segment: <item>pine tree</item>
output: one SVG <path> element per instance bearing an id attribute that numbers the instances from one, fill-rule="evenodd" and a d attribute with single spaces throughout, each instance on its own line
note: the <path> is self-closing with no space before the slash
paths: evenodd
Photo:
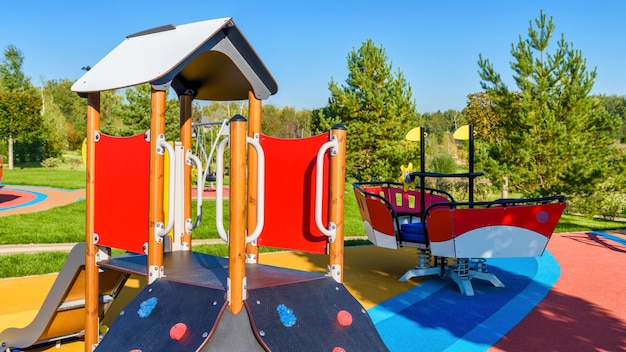
<path id="1" fill-rule="evenodd" d="M 349 73 L 345 86 L 340 86 L 332 78 L 329 84 L 331 95 L 328 106 L 313 113 L 312 123 L 318 131 L 323 130 L 327 131 L 335 123 L 340 122 L 347 127 L 347 178 L 361 181 L 394 178 L 398 176 L 401 164 L 406 164 L 417 155 L 415 143 L 410 143 L 403 138 L 409 130 L 417 124 L 418 117 L 410 86 L 399 69 L 392 75 L 392 64 L 387 64 L 388 58 L 383 47 L 378 47 L 369 39 L 364 42 L 358 50 L 352 49 L 347 59 Z"/>
<path id="2" fill-rule="evenodd" d="M 608 114 L 598 101 L 589 95 L 596 76 L 596 70 L 587 71 L 586 62 L 580 50 L 575 50 L 572 44 L 566 42 L 562 34 L 556 45 L 556 50 L 552 53 L 547 52 L 555 27 L 552 21 L 541 10 L 540 17 L 529 25 L 527 40 L 520 38 L 517 45 L 512 45 L 511 53 L 515 59 L 511 64 L 518 91 L 510 91 L 487 59 L 479 58 L 481 84 L 489 99 L 495 116 L 489 125 L 499 137 L 489 142 L 480 150 L 486 150 L 490 160 L 484 164 L 488 168 L 487 172 L 508 174 L 511 184 L 527 196 L 561 193 L 583 195 L 593 192 L 595 185 L 605 177 L 611 159 L 615 154 L 612 137 L 620 122 Z"/>
<path id="3" fill-rule="evenodd" d="M 127 105 L 115 100 L 111 102 L 115 104 L 111 109 L 112 114 L 122 119 L 125 126 L 124 128 L 110 128 L 102 129 L 103 132 L 108 134 L 129 136 L 148 131 L 150 127 L 151 109 L 151 93 L 152 89 L 150 85 L 146 83 L 129 88 L 125 90 Z M 166 103 L 166 129 L 165 138 L 168 140 L 177 140 L 179 135 L 179 127 L 178 100 L 174 99 L 168 99 Z"/>

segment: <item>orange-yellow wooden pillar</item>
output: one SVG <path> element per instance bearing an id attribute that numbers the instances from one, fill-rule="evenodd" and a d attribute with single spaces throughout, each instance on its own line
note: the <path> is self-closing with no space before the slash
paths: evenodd
<path id="1" fill-rule="evenodd" d="M 245 249 L 246 223 L 246 178 L 247 180 L 246 159 L 247 136 L 246 133 L 246 119 L 240 115 L 236 115 L 229 121 L 230 131 L 230 187 L 229 238 L 228 297 L 230 310 L 233 314 L 237 314 L 242 310 L 243 302 L 246 298 Z"/>
<path id="2" fill-rule="evenodd" d="M 84 339 L 85 352 L 92 352 L 92 346 L 99 342 L 99 328 L 98 299 L 99 281 L 98 270 L 96 262 L 96 256 L 98 252 L 98 248 L 96 244 L 94 220 L 95 218 L 95 208 L 94 204 L 95 198 L 95 136 L 100 127 L 100 92 L 88 93 L 87 100 L 87 131 L 86 154 L 86 245 L 85 272 L 86 277 L 85 292 L 85 341 Z"/>
<path id="3" fill-rule="evenodd" d="M 164 216 L 163 204 L 164 186 L 164 148 L 159 145 L 161 140 L 165 141 L 165 122 L 166 100 L 167 91 L 153 86 L 151 94 L 150 146 L 149 203 L 149 210 L 148 219 L 149 223 L 148 244 L 148 282 L 151 283 L 158 278 L 163 276 L 164 272 L 163 263 L 163 239 L 155 234 L 158 230 L 157 224 L 163 226 Z"/>
<path id="4" fill-rule="evenodd" d="M 336 235 L 335 239 L 329 246 L 329 273 L 338 282 L 343 282 L 344 240 L 344 200 L 345 176 L 346 168 L 345 164 L 346 154 L 346 128 L 342 125 L 335 125 L 331 130 L 331 135 L 337 139 L 338 145 L 335 155 L 331 155 L 330 168 L 330 180 L 329 184 L 330 198 L 329 221 L 336 224 Z"/>
<path id="5" fill-rule="evenodd" d="M 257 221 L 258 187 L 257 182 L 258 176 L 258 156 L 254 147 L 250 146 L 248 148 L 248 187 L 247 228 L 249 232 L 256 227 Z M 253 138 L 256 134 L 261 132 L 261 121 L 262 101 L 256 98 L 252 90 L 248 93 L 249 109 L 248 136 Z M 248 263 L 258 263 L 258 247 L 256 241 L 247 244 L 246 250 Z"/>
<path id="6" fill-rule="evenodd" d="M 192 107 L 193 97 L 190 95 L 182 95 L 179 97 L 180 109 L 180 136 L 185 156 L 191 151 L 192 145 Z M 184 182 L 184 208 L 183 212 L 185 221 L 192 219 L 191 218 L 191 207 L 192 179 L 191 170 L 192 168 L 190 164 L 185 163 L 183 172 Z M 187 222 L 185 225 L 185 233 L 182 239 L 182 247 L 188 250 L 191 250 L 191 236 L 187 229 Z M 197 171 L 201 175 L 202 169 Z M 202 199 L 197 199 L 198 203 L 202 201 Z"/>

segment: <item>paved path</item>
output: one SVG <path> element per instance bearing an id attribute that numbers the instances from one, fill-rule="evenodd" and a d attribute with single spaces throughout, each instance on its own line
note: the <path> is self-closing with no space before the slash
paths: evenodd
<path id="1" fill-rule="evenodd" d="M 7 245 L 0 245 L 0 255 L 21 254 L 31 254 L 38 253 L 55 251 L 60 252 L 69 252 L 77 243 L 57 243 L 55 244 L 29 244 Z M 207 239 L 203 240 L 197 239 L 199 240 L 193 240 L 193 245 L 210 244 L 225 243 L 220 239 Z"/>
<path id="2" fill-rule="evenodd" d="M 0 216 L 5 216 L 42 211 L 61 206 L 85 199 L 85 189 L 69 190 L 47 187 L 6 185 L 0 189 Z M 215 198 L 215 188 L 205 188 L 203 198 L 206 200 Z M 225 186 L 223 195 L 226 200 L 229 196 L 229 189 Z M 195 200 L 196 195 L 196 191 L 194 187 L 192 196 Z"/>
<path id="3" fill-rule="evenodd" d="M 85 189 L 69 190 L 48 187 L 26 186 L 6 185 L 0 189 L 0 217 L 5 216 L 37 212 L 51 209 L 55 207 L 63 206 L 77 201 L 85 199 Z M 28 254 L 55 251 L 69 252 L 76 243 L 59 243 L 55 244 L 32 244 L 0 245 L 0 255 L 17 254 L 21 253 Z M 215 190 L 206 187 L 203 199 L 215 199 Z M 218 243 L 222 240 L 194 240 L 194 244 Z M 227 188 L 224 189 L 224 197 L 228 198 L 229 193 Z M 196 192 L 194 188 L 193 197 L 195 198 Z"/>
<path id="4" fill-rule="evenodd" d="M 56 188 L 28 186 L 18 186 L 6 185 L 0 189 L 0 216 L 5 216 L 42 211 L 72 203 L 85 198 L 85 189 L 71 190 L 67 190 Z"/>

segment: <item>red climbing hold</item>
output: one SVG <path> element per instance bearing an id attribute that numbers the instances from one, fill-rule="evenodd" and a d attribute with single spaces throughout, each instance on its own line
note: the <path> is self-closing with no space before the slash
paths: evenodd
<path id="1" fill-rule="evenodd" d="M 185 334 L 187 330 L 187 326 L 183 323 L 176 323 L 170 330 L 170 337 L 174 340 L 178 341 L 182 339 Z"/>
<path id="2" fill-rule="evenodd" d="M 352 323 L 352 316 L 349 312 L 345 310 L 342 310 L 337 313 L 336 319 L 341 326 L 350 326 Z"/>

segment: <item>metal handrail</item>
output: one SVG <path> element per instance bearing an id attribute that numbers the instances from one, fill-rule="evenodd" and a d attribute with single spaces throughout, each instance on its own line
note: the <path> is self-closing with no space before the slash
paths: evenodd
<path id="1" fill-rule="evenodd" d="M 332 148 L 331 153 L 336 153 L 338 146 L 338 139 L 333 134 L 330 141 L 322 145 L 317 154 L 316 165 L 316 178 L 315 183 L 316 187 L 315 196 L 315 223 L 320 232 L 329 238 L 329 242 L 334 242 L 336 235 L 336 224 L 330 221 L 327 228 L 322 221 L 322 198 L 323 182 L 324 160 L 324 156 L 327 151 Z"/>
<path id="2" fill-rule="evenodd" d="M 256 223 L 255 228 L 251 234 L 246 237 L 246 243 L 250 243 L 256 240 L 260 235 L 264 226 L 264 196 L 265 198 L 264 189 L 265 163 L 264 152 L 258 140 L 258 133 L 255 138 L 247 137 L 247 143 L 253 147 L 254 147 L 257 153 L 257 164 L 258 170 L 257 175 L 257 192 Z"/>
<path id="3" fill-rule="evenodd" d="M 221 141 L 219 145 L 217 150 L 216 161 L 216 226 L 218 233 L 223 241 L 228 242 L 228 233 L 225 231 L 223 221 L 223 183 L 224 171 L 223 158 L 225 146 L 229 141 L 228 137 Z"/>
<path id="4" fill-rule="evenodd" d="M 159 135 L 158 146 L 164 148 L 169 153 L 169 175 L 168 190 L 169 194 L 168 199 L 168 217 L 166 225 L 163 228 L 161 223 L 156 224 L 155 234 L 159 240 L 170 232 L 174 225 L 174 210 L 175 194 L 174 196 L 175 188 L 175 158 L 176 160 L 174 149 L 170 143 L 166 141 L 164 135 Z"/>
<path id="5" fill-rule="evenodd" d="M 189 232 L 194 229 L 198 227 L 201 222 L 202 218 L 202 204 L 204 185 L 204 179 L 203 174 L 199 171 L 203 169 L 202 167 L 202 163 L 199 157 L 193 154 L 188 148 L 186 157 L 187 161 L 195 163 L 196 169 L 198 170 L 197 175 L 197 179 L 196 183 L 197 193 L 196 200 L 197 198 L 197 210 L 196 219 L 194 223 L 190 226 L 188 226 L 187 231 Z"/>
<path id="6" fill-rule="evenodd" d="M 264 226 L 264 187 L 265 161 L 264 152 L 258 140 L 247 136 L 247 143 L 254 147 L 258 156 L 257 199 L 257 222 L 255 228 L 250 235 L 246 236 L 245 242 L 250 243 L 256 240 L 260 235 Z M 229 242 L 229 233 L 224 229 L 223 218 L 223 177 L 224 173 L 223 156 L 226 144 L 230 141 L 228 136 L 219 144 L 216 156 L 216 225 L 218 233 L 223 241 Z"/>

